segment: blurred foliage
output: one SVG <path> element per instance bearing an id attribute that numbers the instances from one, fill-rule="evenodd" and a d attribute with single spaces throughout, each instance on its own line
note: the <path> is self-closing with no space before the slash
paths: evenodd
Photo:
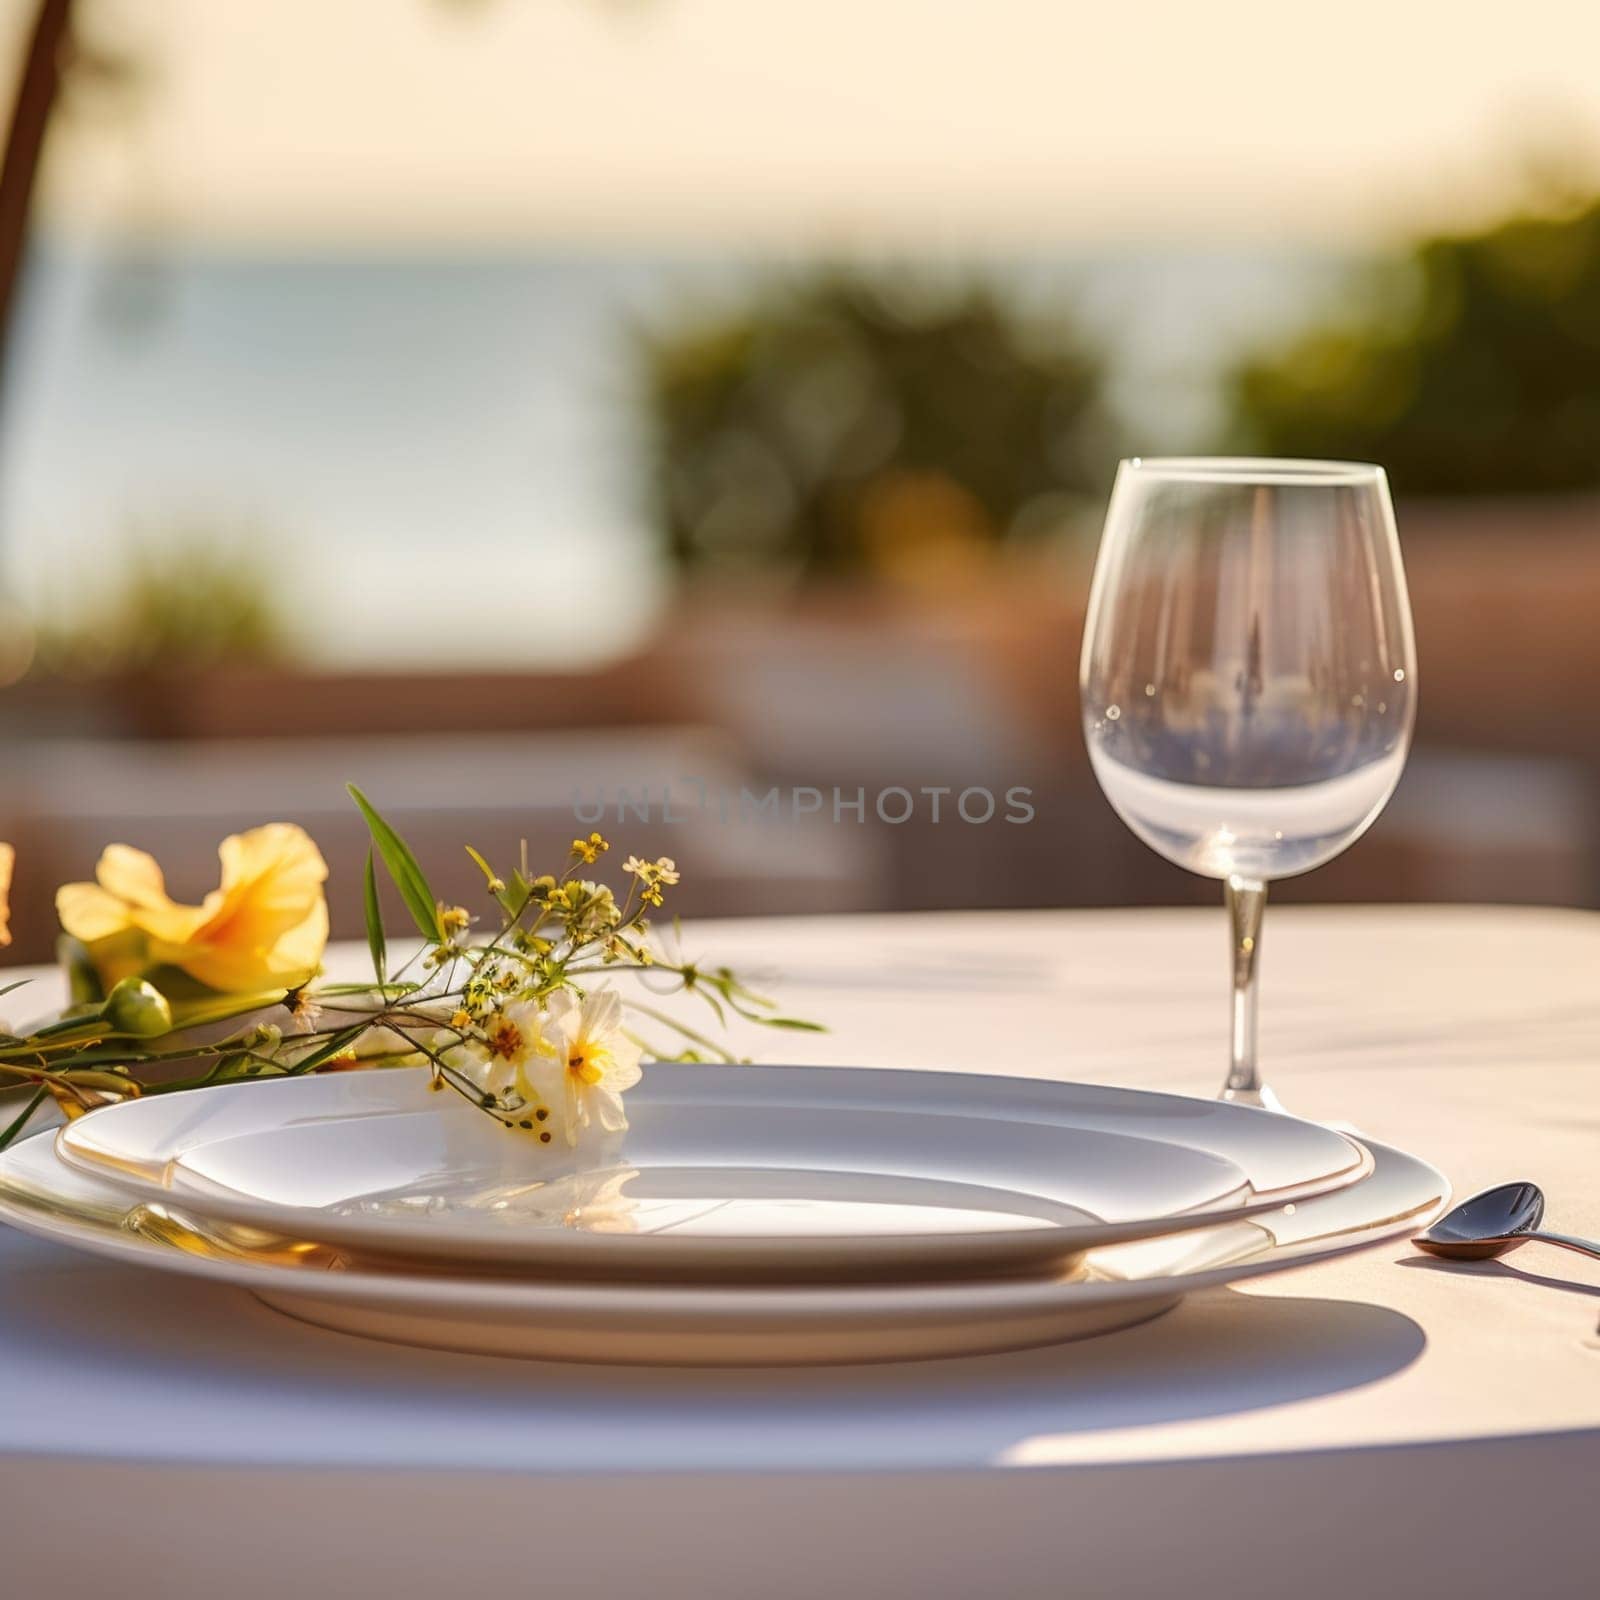
<path id="1" fill-rule="evenodd" d="M 1356 303 L 1350 314 L 1309 330 L 1283 350 L 1248 362 L 1231 377 L 1234 445 L 1266 454 L 1369 459 L 1384 463 L 1398 487 L 1410 492 L 1473 493 L 1577 490 L 1600 485 L 1600 201 L 1560 216 L 1515 218 L 1480 234 L 1432 237 L 1417 244 L 1405 262 L 1370 270 L 1353 283 Z"/>
<path id="2" fill-rule="evenodd" d="M 731 315 L 644 338 L 644 360 L 652 434 L 656 518 L 676 565 L 721 574 L 764 572 L 800 577 L 871 574 L 913 582 L 948 582 L 988 558 L 1001 540 L 1059 527 L 1077 495 L 1102 491 L 1106 449 L 1100 358 L 1075 339 L 1069 318 L 1056 315 L 1047 325 L 1025 320 L 996 289 L 975 284 L 927 285 L 830 272 L 766 290 Z"/>
<path id="3" fill-rule="evenodd" d="M 126 547 L 123 565 L 97 590 L 81 588 L 59 598 L 38 620 L 34 670 L 73 676 L 100 676 L 199 669 L 222 662 L 258 662 L 276 659 L 285 651 L 285 620 L 277 597 L 283 592 L 261 553 L 269 547 L 263 537 L 224 539 L 203 530 L 185 530 L 159 538 L 137 538 Z"/>

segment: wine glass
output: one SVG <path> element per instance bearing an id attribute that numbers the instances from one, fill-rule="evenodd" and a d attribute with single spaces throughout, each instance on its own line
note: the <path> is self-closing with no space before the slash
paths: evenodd
<path id="1" fill-rule="evenodd" d="M 1258 1072 L 1256 1047 L 1257 969 L 1268 881 L 1313 870 L 1345 849 L 1374 821 L 1396 786 L 1408 752 L 1418 692 L 1410 607 L 1386 476 L 1379 466 L 1352 463 L 1262 459 L 1193 458 L 1122 461 L 1111 497 L 1090 595 L 1080 673 L 1085 738 L 1096 778 L 1115 810 L 1137 836 L 1173 863 L 1224 882 L 1232 945 L 1232 1054 L 1221 1098 L 1276 1107 Z"/>

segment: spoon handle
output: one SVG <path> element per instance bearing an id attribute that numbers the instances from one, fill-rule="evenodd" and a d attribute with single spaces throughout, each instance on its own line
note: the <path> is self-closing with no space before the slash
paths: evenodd
<path id="1" fill-rule="evenodd" d="M 1532 1240 L 1562 1247 L 1593 1258 L 1600 1259 L 1600 1243 L 1580 1239 L 1575 1237 L 1542 1230 L 1529 1232 L 1526 1237 Z"/>

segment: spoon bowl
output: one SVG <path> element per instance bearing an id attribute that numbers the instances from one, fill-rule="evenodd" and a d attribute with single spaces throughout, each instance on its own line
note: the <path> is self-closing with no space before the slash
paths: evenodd
<path id="1" fill-rule="evenodd" d="M 1529 1241 L 1557 1246 L 1600 1260 L 1600 1244 L 1542 1228 L 1544 1197 L 1538 1186 L 1528 1182 L 1515 1182 L 1484 1191 L 1458 1205 L 1412 1241 L 1421 1250 L 1446 1259 L 1477 1260 L 1494 1257 Z"/>
<path id="2" fill-rule="evenodd" d="M 1544 1196 L 1538 1186 L 1528 1182 L 1514 1182 L 1486 1190 L 1457 1205 L 1412 1241 L 1420 1250 L 1448 1259 L 1471 1260 L 1492 1258 L 1526 1241 L 1538 1231 L 1544 1215 Z"/>

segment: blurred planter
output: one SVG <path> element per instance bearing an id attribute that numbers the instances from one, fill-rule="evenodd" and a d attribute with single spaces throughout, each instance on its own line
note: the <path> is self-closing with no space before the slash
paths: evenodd
<path id="1" fill-rule="evenodd" d="M 1600 597 L 1600 498 L 1586 496 L 1403 502 L 1398 515 L 1416 623 L 1420 680 L 1418 739 L 1475 749 L 1571 757 L 1600 770 L 1600 630 L 1595 619 Z"/>
<path id="2" fill-rule="evenodd" d="M 8 728 L 27 733 L 156 739 L 263 738 L 351 734 L 389 734 L 648 725 L 684 720 L 683 695 L 666 661 L 644 672 L 630 659 L 580 674 L 412 672 L 323 672 L 285 667 L 220 665 L 201 670 L 140 673 L 89 679 L 27 679 L 0 693 L 0 717 Z"/>

